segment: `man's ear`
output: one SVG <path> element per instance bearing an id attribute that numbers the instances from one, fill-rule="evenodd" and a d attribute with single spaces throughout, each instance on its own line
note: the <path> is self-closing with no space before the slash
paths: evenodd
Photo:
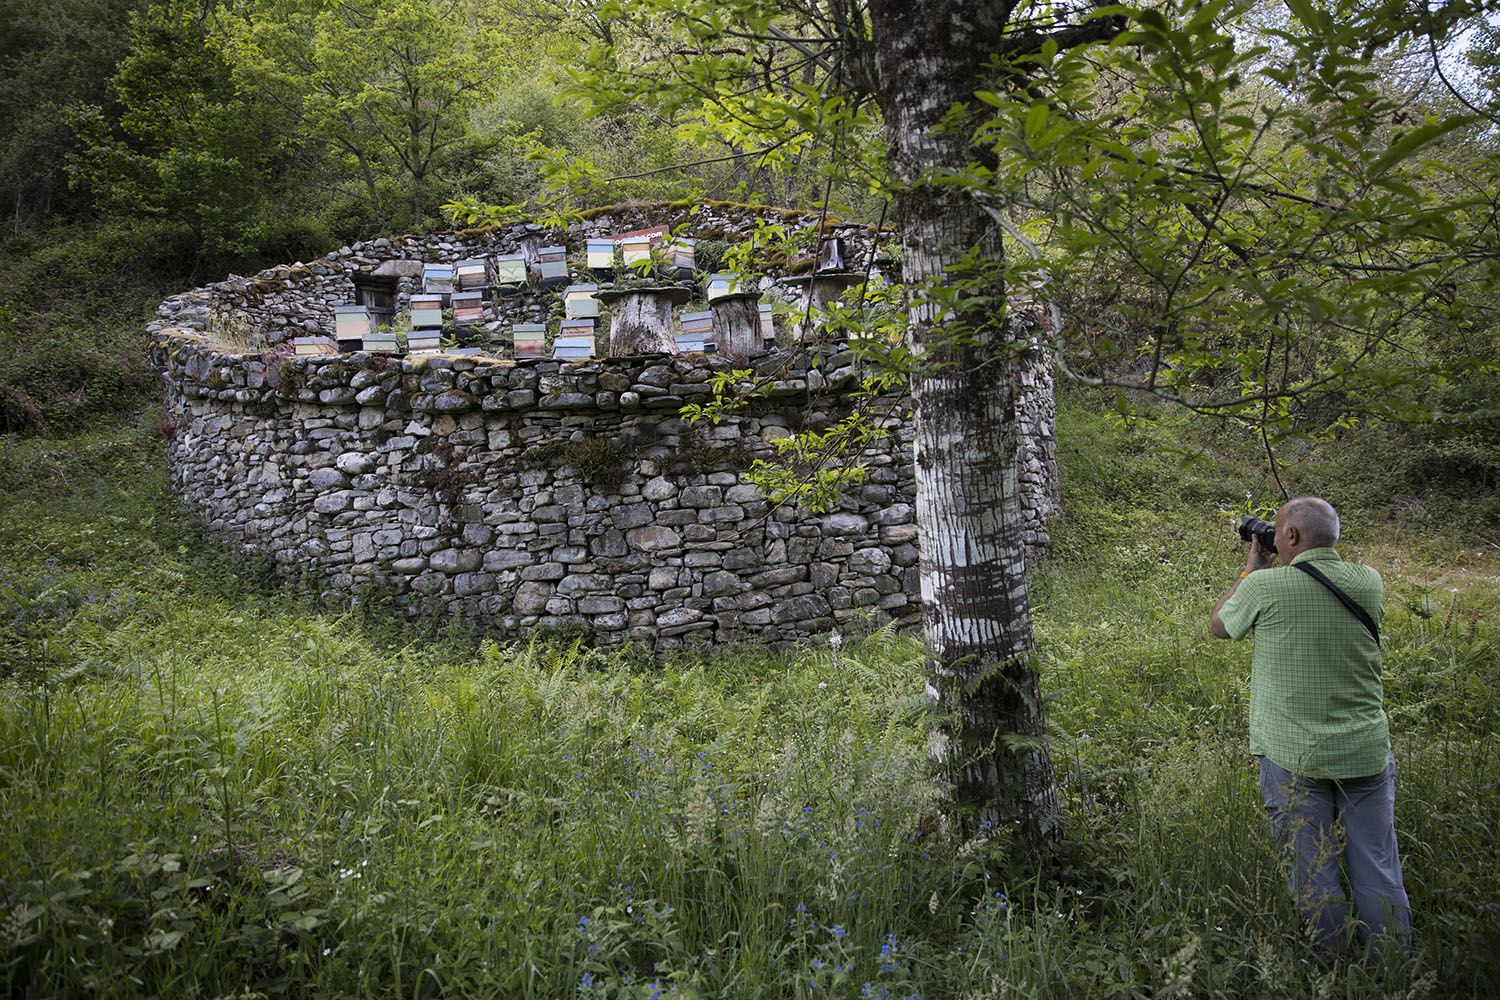
<path id="1" fill-rule="evenodd" d="M 1300 544 L 1300 531 L 1298 525 L 1288 525 L 1286 530 L 1288 541 L 1292 548 Z"/>

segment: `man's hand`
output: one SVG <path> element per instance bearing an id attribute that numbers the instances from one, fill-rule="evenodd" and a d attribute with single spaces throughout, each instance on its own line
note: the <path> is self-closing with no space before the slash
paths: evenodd
<path id="1" fill-rule="evenodd" d="M 1250 545 L 1246 560 L 1245 571 L 1252 572 L 1274 566 L 1276 561 L 1276 554 L 1264 548 L 1259 538 L 1255 537 Z"/>

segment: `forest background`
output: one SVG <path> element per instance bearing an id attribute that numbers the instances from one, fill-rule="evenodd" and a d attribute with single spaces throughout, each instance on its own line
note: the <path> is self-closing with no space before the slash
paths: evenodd
<path id="1" fill-rule="evenodd" d="M 4 975 L 12 989 L 113 988 L 125 995 L 189 983 L 216 991 L 540 995 L 941 995 L 1449 993 L 1492 989 L 1497 976 L 1496 764 L 1500 407 L 1493 371 L 1494 324 L 1418 326 L 1400 347 L 1433 364 L 1368 396 L 1333 397 L 1275 415 L 1280 476 L 1338 499 L 1354 534 L 1394 583 L 1389 688 L 1406 767 L 1402 824 L 1424 923 L 1416 961 L 1330 971 L 1296 939 L 1237 753 L 1244 725 L 1243 650 L 1203 648 L 1196 620 L 1232 559 L 1221 513 L 1275 497 L 1257 420 L 1194 421 L 1133 395 L 1119 400 L 1065 386 L 1061 428 L 1067 512 L 1035 602 L 1069 835 L 1064 875 L 1001 878 L 929 835 L 919 721 L 907 702 L 921 687 L 921 650 L 880 634 L 845 656 L 752 653 L 655 669 L 575 648 L 507 650 L 456 633 L 413 639 L 378 608 L 349 617 L 226 559 L 176 521 L 166 493 L 140 329 L 161 296 L 235 272 L 316 256 L 360 237 L 451 226 L 445 203 L 555 207 L 560 182 L 575 204 L 708 198 L 829 209 L 872 223 L 886 210 L 884 182 L 850 148 L 758 131 L 705 105 L 579 94 L 574 78 L 609 50 L 626 70 L 652 53 L 601 5 L 538 2 L 142 3 L 6 0 L 0 44 L 0 188 L 8 210 L 0 272 L 0 483 L 4 487 L 5 751 Z M 1414 43 L 1370 56 L 1406 115 L 1473 113 L 1432 155 L 1493 185 L 1500 34 L 1479 19 L 1429 53 Z M 1139 371 L 1141 332 L 1084 373 L 1103 378 Z M 599 795 L 657 804 L 620 827 L 588 808 Z M 1273 31 L 1286 12 L 1267 7 L 1242 30 Z M 81 831 L 77 817 L 103 801 L 112 820 Z M 461 856 L 507 860 L 498 882 Z M 880 119 L 843 123 L 877 145 Z M 325 794 L 306 791 L 331 762 Z"/>

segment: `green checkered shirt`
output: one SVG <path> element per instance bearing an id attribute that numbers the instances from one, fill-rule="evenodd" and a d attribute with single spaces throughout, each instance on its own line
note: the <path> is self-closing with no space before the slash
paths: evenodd
<path id="1" fill-rule="evenodd" d="M 1287 565 L 1252 572 L 1218 611 L 1220 621 L 1230 637 L 1237 640 L 1254 630 L 1250 704 L 1250 750 L 1293 773 L 1314 778 L 1358 778 L 1379 773 L 1386 767 L 1390 750 L 1381 679 L 1382 660 L 1378 645 L 1363 625 L 1325 586 L 1301 571 Z M 1311 562 L 1380 624 L 1384 609 L 1383 585 L 1379 574 L 1369 566 L 1344 561 L 1334 549 L 1324 547 L 1301 552 L 1292 563 Z"/>

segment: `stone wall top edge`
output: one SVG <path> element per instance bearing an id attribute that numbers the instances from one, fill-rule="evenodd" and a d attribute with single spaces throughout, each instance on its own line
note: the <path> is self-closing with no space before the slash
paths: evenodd
<path id="1" fill-rule="evenodd" d="M 654 411 L 662 417 L 674 416 L 683 404 L 710 400 L 714 375 L 743 367 L 766 381 L 766 401 L 774 405 L 802 405 L 819 396 L 838 396 L 857 388 L 858 380 L 847 344 L 835 343 L 818 356 L 777 351 L 742 361 L 711 355 L 645 355 L 574 362 L 543 359 L 521 361 L 438 354 L 415 357 L 363 352 L 342 355 L 299 357 L 278 352 L 238 353 L 189 327 L 165 327 L 151 334 L 151 361 L 183 395 L 193 398 L 243 404 L 311 403 L 329 407 L 362 406 L 414 412 L 511 412 L 556 411 L 591 413 Z"/>

